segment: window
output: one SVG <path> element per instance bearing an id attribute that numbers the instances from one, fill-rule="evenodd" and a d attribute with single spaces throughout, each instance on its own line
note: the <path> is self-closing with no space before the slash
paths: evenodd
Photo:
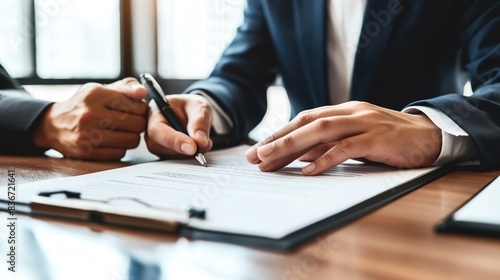
<path id="1" fill-rule="evenodd" d="M 0 0 L 0 62 L 14 77 L 25 77 L 30 75 L 33 71 L 31 51 L 31 28 L 26 22 L 18 19 L 25 19 L 29 12 L 29 8 L 28 1 L 10 0 Z"/>
<path id="2" fill-rule="evenodd" d="M 174 79 L 198 79 L 207 77 L 222 53 L 234 36 L 237 28 L 243 22 L 243 9 L 245 4 L 245 0 L 158 0 L 158 65 L 159 73 L 162 77 Z"/>
<path id="3" fill-rule="evenodd" d="M 121 61 L 121 49 L 120 0 L 22 0 L 0 0 L 0 44 L 0 62 L 14 77 L 40 81 L 47 79 L 57 80 L 66 79 L 116 79 L 120 74 L 122 68 Z"/>
<path id="4" fill-rule="evenodd" d="M 208 76 L 225 48 L 234 36 L 237 28 L 243 22 L 243 11 L 246 0 L 51 0 L 0 0 L 0 62 L 10 73 L 24 84 L 65 83 L 81 83 L 87 81 L 107 82 L 126 76 L 134 76 L 143 71 L 148 71 L 161 77 L 178 90 L 195 80 Z"/>
<path id="5" fill-rule="evenodd" d="M 35 0 L 36 51 L 36 61 L 38 77 L 45 79 L 93 78 L 115 78 L 119 76 L 121 68 L 120 61 L 120 8 L 118 0 L 74 0 L 57 1 Z"/>

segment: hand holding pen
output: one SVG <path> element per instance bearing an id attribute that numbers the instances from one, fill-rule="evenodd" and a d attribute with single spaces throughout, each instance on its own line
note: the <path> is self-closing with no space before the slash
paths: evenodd
<path id="1" fill-rule="evenodd" d="M 155 101 L 151 103 L 151 108 L 146 135 L 146 144 L 151 152 L 160 156 L 172 157 L 180 154 L 194 156 L 204 166 L 208 166 L 202 152 L 210 150 L 212 146 L 212 142 L 209 137 L 210 128 L 212 124 L 212 113 L 211 108 L 206 99 L 200 96 L 183 94 L 169 95 L 168 100 L 160 86 L 151 75 L 146 73 L 141 75 L 141 82 L 147 88 L 149 96 Z"/>

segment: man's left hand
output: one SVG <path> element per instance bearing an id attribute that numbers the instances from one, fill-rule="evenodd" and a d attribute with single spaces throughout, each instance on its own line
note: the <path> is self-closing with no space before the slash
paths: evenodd
<path id="1" fill-rule="evenodd" d="M 442 141 L 441 136 L 441 131 L 427 116 L 404 113 L 380 107 L 364 102 L 353 101 L 334 106 L 326 106 L 302 112 L 288 124 L 266 139 L 253 147 L 247 152 L 246 157 L 250 163 L 257 164 L 262 171 L 274 171 L 284 167 L 296 159 L 312 162 L 302 169 L 303 175 L 315 175 L 320 174 L 348 159 L 355 159 L 383 163 L 394 167 L 412 168 L 432 165 L 440 154 Z"/>

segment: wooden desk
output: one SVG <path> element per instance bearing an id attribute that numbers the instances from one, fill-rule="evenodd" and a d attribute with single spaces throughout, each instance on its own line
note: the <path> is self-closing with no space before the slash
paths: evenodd
<path id="1" fill-rule="evenodd" d="M 500 279 L 500 239 L 438 234 L 434 231 L 435 225 L 497 175 L 500 171 L 478 173 L 462 171 L 456 171 L 423 187 L 356 221 L 335 231 L 329 232 L 291 252 L 279 252 L 212 242 L 193 240 L 163 234 L 112 227 L 74 223 L 48 219 L 39 219 L 23 216 L 19 217 L 18 241 L 20 258 L 18 270 L 15 274 L 8 272 L 4 261 L 0 262 L 0 279 L 109 279 L 113 280 L 140 279 L 441 279 Z M 14 169 L 20 188 L 28 181 L 83 174 L 129 165 L 122 162 L 86 162 L 40 157 L 16 157 L 0 156 L 0 183 L 6 185 L 6 169 Z M 4 231 L 7 215 L 0 212 L 0 253 L 5 256 L 6 237 Z"/>

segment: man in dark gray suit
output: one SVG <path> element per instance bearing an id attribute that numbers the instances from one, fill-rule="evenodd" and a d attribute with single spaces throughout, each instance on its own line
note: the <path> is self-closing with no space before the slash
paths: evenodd
<path id="1" fill-rule="evenodd" d="M 21 155 L 40 154 L 49 149 L 55 149 L 67 157 L 80 159 L 103 160 L 118 159 L 124 156 L 126 150 L 138 146 L 140 139 L 140 133 L 145 130 L 148 107 L 142 100 L 146 95 L 146 89 L 133 78 L 127 78 L 105 86 L 91 83 L 83 85 L 73 96 L 64 102 L 56 103 L 34 99 L 15 80 L 14 81 L 0 64 L 0 154 L 16 154 Z"/>

